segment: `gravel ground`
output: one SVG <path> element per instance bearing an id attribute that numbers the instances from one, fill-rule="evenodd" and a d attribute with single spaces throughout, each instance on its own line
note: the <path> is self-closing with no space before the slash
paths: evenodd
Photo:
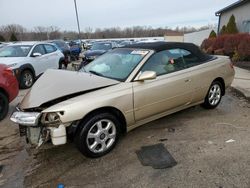
<path id="1" fill-rule="evenodd" d="M 57 147 L 46 145 L 38 150 L 32 149 L 25 143 L 24 139 L 19 138 L 17 126 L 13 125 L 7 118 L 1 123 L 0 140 L 0 184 L 3 187 L 56 187 L 60 182 L 67 187 L 158 187 L 180 188 L 194 187 L 201 188 L 213 187 L 222 188 L 235 187 L 246 188 L 250 187 L 250 115 L 250 104 L 242 98 L 236 96 L 229 90 L 221 103 L 215 110 L 206 110 L 198 106 L 187 109 L 152 122 L 138 128 L 130 132 L 122 138 L 114 150 L 109 154 L 101 158 L 95 159 L 88 159 L 81 155 L 72 143 Z M 172 168 L 157 170 L 150 167 L 142 166 L 135 153 L 142 146 L 153 145 L 151 144 L 163 143 L 168 150 L 177 161 L 177 165 Z M 18 98 L 11 105 L 11 111 L 21 98 L 26 91 L 21 91 Z M 228 139 L 232 141 L 227 143 Z"/>

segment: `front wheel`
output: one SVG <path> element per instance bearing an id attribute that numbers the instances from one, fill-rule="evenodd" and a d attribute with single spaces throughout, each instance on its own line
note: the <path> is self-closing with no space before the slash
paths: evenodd
<path id="1" fill-rule="evenodd" d="M 120 131 L 120 123 L 117 118 L 113 115 L 109 113 L 101 113 L 99 114 L 93 115 L 93 116 L 89 118 L 81 124 L 79 125 L 80 127 L 79 131 L 76 136 L 75 140 L 77 148 L 86 156 L 89 157 L 94 158 L 103 156 L 111 151 L 115 146 L 118 140 Z"/>
<path id="2" fill-rule="evenodd" d="M 205 100 L 203 104 L 203 108 L 204 107 L 208 109 L 212 109 L 216 108 L 219 104 L 221 100 L 222 96 L 222 86 L 220 82 L 218 81 L 214 81 L 211 85 L 207 94 Z"/>
<path id="3" fill-rule="evenodd" d="M 21 89 L 25 89 L 29 88 L 33 85 L 34 81 L 34 77 L 31 71 L 27 70 L 24 70 L 21 74 L 20 81 L 20 85 Z"/>
<path id="4" fill-rule="evenodd" d="M 0 92 L 0 121 L 4 119 L 6 116 L 8 112 L 9 106 L 8 98 L 4 93 Z"/>

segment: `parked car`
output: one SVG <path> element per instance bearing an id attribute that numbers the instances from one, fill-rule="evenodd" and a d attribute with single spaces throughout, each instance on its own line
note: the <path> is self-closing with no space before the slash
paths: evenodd
<path id="1" fill-rule="evenodd" d="M 8 113 L 9 105 L 10 102 L 15 99 L 15 98 L 18 94 L 19 89 L 18 87 L 18 83 L 11 68 L 8 67 L 8 66 L 1 64 L 0 65 L 0 121 L 4 119 Z"/>
<path id="2" fill-rule="evenodd" d="M 8 43 L 6 43 L 0 42 L 0 48 L 1 48 L 8 45 Z"/>
<path id="3" fill-rule="evenodd" d="M 122 47 L 133 44 L 135 42 L 128 40 L 123 40 L 125 41 L 121 41 L 119 44 L 119 47 Z"/>
<path id="4" fill-rule="evenodd" d="M 64 68 L 67 69 L 67 67 L 71 60 L 70 59 L 71 54 L 70 52 L 70 48 L 69 46 L 65 41 L 61 40 L 53 40 L 49 42 L 57 46 L 60 51 L 64 54 L 64 60 L 60 62 L 59 67 L 59 69 L 63 69 L 62 68 L 64 64 Z"/>
<path id="5" fill-rule="evenodd" d="M 88 63 L 92 61 L 96 58 L 105 53 L 113 49 L 118 47 L 116 43 L 112 42 L 96 42 L 92 44 L 91 48 L 84 53 L 84 57 L 85 59 Z"/>
<path id="6" fill-rule="evenodd" d="M 81 69 L 81 72 L 49 70 L 37 81 L 25 97 L 18 107 L 18 111 L 12 114 L 11 120 L 20 125 L 20 132 L 25 134 L 31 144 L 39 145 L 45 142 L 50 137 L 53 144 L 58 145 L 65 144 L 69 135 L 73 137 L 78 148 L 83 154 L 89 157 L 99 157 L 104 155 L 113 149 L 121 134 L 131 130 L 141 125 L 167 115 L 195 105 L 202 104 L 205 108 L 212 109 L 218 106 L 226 89 L 231 83 L 234 77 L 234 70 L 229 58 L 224 56 L 212 56 L 202 53 L 198 47 L 189 43 L 175 43 L 160 42 L 154 43 L 136 44 L 122 48 L 115 49 L 101 56 Z"/>
<path id="7" fill-rule="evenodd" d="M 0 49 L 0 62 L 12 68 L 15 74 L 21 89 L 29 88 L 33 85 L 34 81 L 45 71 L 50 68 L 57 69 L 59 68 L 60 63 L 64 60 L 64 56 L 58 48 L 54 45 L 50 43 L 36 42 L 21 42 L 6 46 Z"/>

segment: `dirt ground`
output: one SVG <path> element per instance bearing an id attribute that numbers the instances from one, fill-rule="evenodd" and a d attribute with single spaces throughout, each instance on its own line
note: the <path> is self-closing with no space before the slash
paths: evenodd
<path id="1" fill-rule="evenodd" d="M 30 148 L 18 134 L 18 127 L 10 122 L 8 118 L 0 123 L 0 186 L 13 188 L 18 187 L 56 187 L 60 182 L 67 187 L 77 188 L 84 187 L 154 187 L 185 188 L 189 187 L 200 188 L 229 188 L 231 187 L 250 188 L 250 104 L 230 91 L 228 91 L 221 104 L 214 110 L 206 110 L 198 106 L 165 117 L 147 124 L 130 132 L 122 138 L 114 150 L 109 154 L 101 158 L 95 159 L 88 159 L 81 155 L 72 143 L 57 147 L 53 147 L 50 145 L 44 146 L 38 150 Z M 171 168 L 157 170 L 147 166 L 142 166 L 135 153 L 142 146 L 153 145 L 151 144 L 163 143 L 168 150 L 177 161 L 177 165 Z M 11 105 L 10 113 L 14 108 L 14 106 L 19 102 L 26 91 L 21 91 L 18 98 Z"/>

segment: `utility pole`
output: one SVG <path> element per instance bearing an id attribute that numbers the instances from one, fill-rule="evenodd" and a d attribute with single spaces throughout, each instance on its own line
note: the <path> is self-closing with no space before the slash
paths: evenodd
<path id="1" fill-rule="evenodd" d="M 76 16 L 78 28 L 79 36 L 79 40 L 80 38 L 80 28 L 78 14 L 77 7 L 76 0 L 74 0 L 75 8 Z"/>

